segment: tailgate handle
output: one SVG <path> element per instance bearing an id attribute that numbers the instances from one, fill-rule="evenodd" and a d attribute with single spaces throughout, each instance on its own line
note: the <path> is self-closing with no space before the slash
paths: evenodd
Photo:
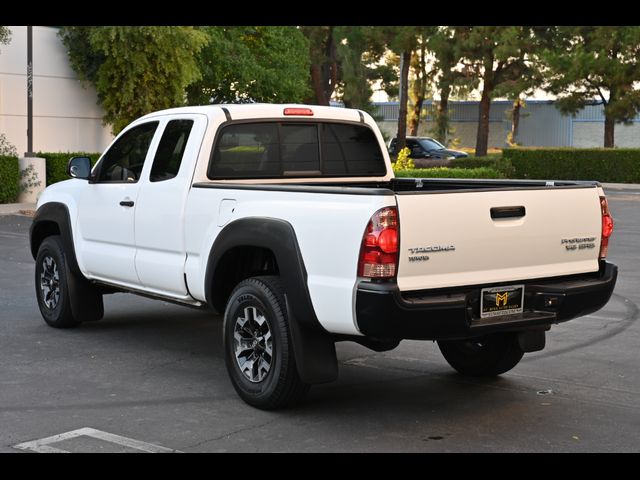
<path id="1" fill-rule="evenodd" d="M 515 218 L 524 217 L 526 213 L 525 206 L 506 206 L 504 207 L 493 207 L 490 209 L 491 217 L 492 219 L 507 218 Z"/>

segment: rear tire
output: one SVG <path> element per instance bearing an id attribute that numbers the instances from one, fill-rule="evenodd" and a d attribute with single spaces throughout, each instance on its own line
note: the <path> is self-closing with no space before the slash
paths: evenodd
<path id="1" fill-rule="evenodd" d="M 41 315 L 47 324 L 55 328 L 73 328 L 82 322 L 74 317 L 71 306 L 69 282 L 69 269 L 60 236 L 48 236 L 40 245 L 36 259 L 35 280 L 36 294 Z"/>
<path id="2" fill-rule="evenodd" d="M 500 375 L 514 368 L 520 361 L 525 354 L 519 345 L 517 335 L 513 333 L 503 333 L 462 340 L 444 340 L 438 341 L 438 345 L 445 359 L 455 370 L 464 375 L 478 377 L 488 377 Z"/>
<path id="3" fill-rule="evenodd" d="M 293 406 L 304 398 L 310 387 L 301 380 L 298 374 L 288 322 L 284 292 L 278 276 L 261 276 L 247 279 L 239 283 L 231 294 L 225 311 L 223 336 L 224 340 L 226 366 L 232 383 L 237 393 L 246 403 L 261 409 L 270 410 Z"/>

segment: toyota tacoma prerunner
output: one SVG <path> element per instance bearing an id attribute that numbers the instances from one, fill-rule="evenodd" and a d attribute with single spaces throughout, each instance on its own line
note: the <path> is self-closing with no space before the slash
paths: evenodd
<path id="1" fill-rule="evenodd" d="M 352 340 L 378 352 L 393 349 L 404 339 L 435 340 L 448 364 L 465 376 L 496 376 L 511 370 L 526 353 L 544 349 L 546 332 L 555 324 L 594 312 L 608 303 L 616 281 L 618 267 L 604 260 L 614 224 L 602 188 L 598 182 L 395 178 L 384 141 L 372 117 L 359 110 L 318 106 L 250 104 L 188 107 L 155 112 L 134 121 L 118 135 L 93 167 L 87 157 L 72 157 L 68 166 L 69 180 L 48 187 L 39 200 L 30 233 L 30 246 L 35 262 L 35 286 L 39 310 L 50 327 L 66 328 L 103 318 L 103 294 L 127 292 L 212 310 L 224 316 L 223 331 L 226 367 L 235 390 L 248 404 L 265 409 L 285 407 L 301 400 L 311 385 L 333 381 L 338 376 L 335 342 Z"/>

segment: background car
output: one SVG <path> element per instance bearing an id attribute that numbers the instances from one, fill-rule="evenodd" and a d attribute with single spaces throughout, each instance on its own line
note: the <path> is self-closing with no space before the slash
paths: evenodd
<path id="1" fill-rule="evenodd" d="M 467 153 L 460 151 L 448 149 L 435 139 L 428 137 L 408 137 L 406 139 L 406 145 L 411 151 L 410 157 L 414 160 L 415 167 L 445 166 L 450 165 L 452 160 L 459 158 L 468 157 Z M 392 156 L 397 154 L 396 149 L 397 138 L 394 137 L 389 144 L 389 152 Z"/>

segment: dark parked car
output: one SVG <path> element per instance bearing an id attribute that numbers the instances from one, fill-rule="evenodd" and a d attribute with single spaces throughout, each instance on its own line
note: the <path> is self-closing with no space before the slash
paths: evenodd
<path id="1" fill-rule="evenodd" d="M 448 149 L 436 140 L 429 137 L 406 137 L 406 145 L 411 151 L 410 155 L 417 167 L 448 165 L 453 159 L 458 158 L 468 157 L 467 153 L 460 151 L 452 150 Z M 389 151 L 391 155 L 396 155 L 396 145 L 397 139 L 393 138 L 389 144 Z"/>

